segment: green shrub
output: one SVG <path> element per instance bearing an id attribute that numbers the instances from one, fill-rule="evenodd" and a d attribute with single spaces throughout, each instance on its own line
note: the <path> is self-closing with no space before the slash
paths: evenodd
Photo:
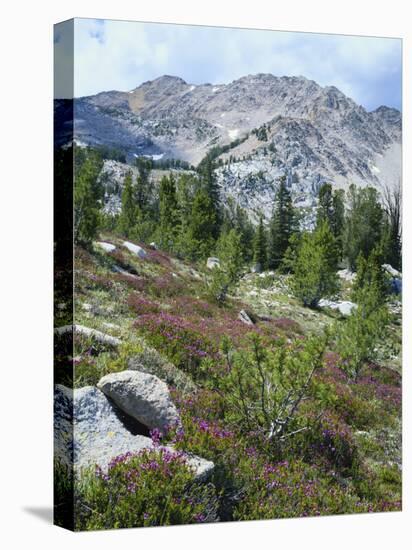
<path id="1" fill-rule="evenodd" d="M 342 360 L 341 366 L 348 376 L 355 381 L 358 379 L 362 367 L 368 362 L 373 362 L 376 357 L 377 350 L 376 346 L 381 341 L 388 323 L 388 312 L 386 306 L 381 304 L 380 299 L 380 295 L 375 286 L 370 286 L 357 290 L 358 302 L 357 308 L 353 309 L 351 315 L 337 327 L 337 339 L 336 343 L 337 351 Z"/>
<path id="2" fill-rule="evenodd" d="M 313 337 L 297 343 L 289 344 L 282 340 L 277 341 L 272 350 L 264 347 L 259 336 L 253 333 L 250 338 L 251 345 L 247 351 L 232 352 L 227 341 L 222 347 L 228 363 L 228 374 L 221 382 L 221 388 L 226 400 L 227 420 L 247 432 L 258 432 L 271 441 L 281 441 L 298 431 L 306 430 L 309 426 L 302 426 L 299 418 L 300 406 L 309 396 L 317 394 L 314 374 L 323 367 L 323 358 L 326 346 L 327 336 L 317 338 Z"/>
<path id="3" fill-rule="evenodd" d="M 337 291 L 339 287 L 339 282 L 336 274 L 337 260 L 337 253 L 336 242 L 327 222 L 322 222 L 313 233 L 304 233 L 301 238 L 292 265 L 293 276 L 292 279 L 292 289 L 296 297 L 300 299 L 305 306 L 312 307 L 317 307 L 320 299 L 334 295 Z"/>

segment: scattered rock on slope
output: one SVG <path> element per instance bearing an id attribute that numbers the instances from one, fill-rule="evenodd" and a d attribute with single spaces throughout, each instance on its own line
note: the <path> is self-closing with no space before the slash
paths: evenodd
<path id="1" fill-rule="evenodd" d="M 352 310 L 357 308 L 357 304 L 349 301 L 342 301 L 336 302 L 326 299 L 321 299 L 319 302 L 319 307 L 324 308 L 336 309 L 344 316 L 349 316 L 352 312 Z"/>
<path id="2" fill-rule="evenodd" d="M 147 254 L 145 250 L 141 247 L 130 242 L 124 240 L 123 245 L 124 247 L 137 256 L 141 259 L 142 259 L 146 258 Z"/>
<path id="3" fill-rule="evenodd" d="M 116 246 L 110 243 L 104 242 L 97 242 L 95 244 L 107 252 L 113 252 L 116 248 Z"/>
<path id="4" fill-rule="evenodd" d="M 247 325 L 251 325 L 253 326 L 254 324 L 252 320 L 248 314 L 245 310 L 241 310 L 238 315 L 238 319 Z"/>

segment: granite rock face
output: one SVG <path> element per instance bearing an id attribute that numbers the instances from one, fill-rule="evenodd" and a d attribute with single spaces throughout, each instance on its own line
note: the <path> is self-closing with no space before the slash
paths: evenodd
<path id="1" fill-rule="evenodd" d="M 140 433 L 144 428 L 127 415 L 120 409 L 97 388 L 89 386 L 73 390 L 61 385 L 56 385 L 54 399 L 54 415 L 55 429 L 54 433 L 55 455 L 61 461 L 69 465 L 74 463 L 76 473 L 85 467 L 98 465 L 103 471 L 107 471 L 107 466 L 114 457 L 128 453 L 137 453 L 145 449 L 155 450 L 161 448 L 154 444 L 151 438 Z M 197 480 L 203 480 L 210 474 L 214 467 L 214 463 L 197 456 L 186 454 L 187 462 L 193 469 Z M 173 451 L 173 447 L 166 447 L 169 451 Z"/>

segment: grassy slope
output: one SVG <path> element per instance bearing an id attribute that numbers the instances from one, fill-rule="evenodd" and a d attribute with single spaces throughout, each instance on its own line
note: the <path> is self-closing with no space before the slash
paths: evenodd
<path id="1" fill-rule="evenodd" d="M 207 422 L 221 422 L 213 406 L 213 391 L 204 389 L 201 377 L 202 354 L 217 361 L 219 341 L 223 333 L 230 335 L 235 344 L 241 346 L 248 331 L 256 331 L 268 338 L 300 338 L 306 334 L 317 332 L 339 319 L 336 314 L 302 308 L 288 291 L 287 276 L 248 274 L 243 278 L 224 310 L 208 301 L 205 291 L 207 272 L 158 251 L 148 251 L 147 259 L 141 260 L 120 246 L 121 242 L 112 235 L 101 235 L 101 239 L 117 245 L 116 252 L 108 254 L 96 246 L 90 251 L 76 250 L 76 267 L 75 322 L 118 337 L 123 341 L 119 349 L 104 349 L 89 341 L 77 339 L 75 386 L 96 383 L 106 372 L 127 369 L 136 357 L 141 368 L 162 378 L 176 391 L 176 398 L 192 434 L 192 439 L 184 442 L 195 451 L 216 461 L 224 452 L 214 448 L 214 439 L 199 444 L 199 433 L 193 434 L 200 416 Z M 331 351 L 324 377 L 336 389 L 336 401 L 333 412 L 348 431 L 358 454 L 362 470 L 358 480 L 353 474 L 342 483 L 357 495 L 358 499 L 369 502 L 369 509 L 397 509 L 401 498 L 400 491 L 400 402 L 401 388 L 400 365 L 400 308 L 395 305 L 396 314 L 390 327 L 391 337 L 380 345 L 380 364 L 367 367 L 357 383 L 349 385 L 343 380 L 337 359 Z M 172 336 L 156 338 L 153 329 L 160 315 L 171 328 Z M 258 317 L 255 327 L 248 327 L 237 319 L 240 308 L 246 308 Z M 364 471 L 373 476 L 364 483 L 370 485 L 373 478 L 373 490 L 362 486 Z M 134 276 L 114 273 L 114 266 L 120 266 Z M 342 289 L 342 298 L 347 298 L 350 288 L 345 282 Z M 295 461 L 293 448 L 288 458 Z M 254 516 L 245 512 L 241 519 Z M 347 510 L 343 507 L 337 511 L 357 511 L 351 508 Z M 326 504 L 324 513 L 332 513 Z M 174 337 L 182 339 L 175 345 Z"/>

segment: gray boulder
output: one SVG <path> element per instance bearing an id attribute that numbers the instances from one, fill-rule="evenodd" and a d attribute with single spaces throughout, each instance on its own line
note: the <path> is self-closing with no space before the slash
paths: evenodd
<path id="1" fill-rule="evenodd" d="M 382 264 L 382 268 L 390 275 L 395 278 L 401 278 L 402 276 L 401 272 L 392 267 L 390 264 Z"/>
<path id="2" fill-rule="evenodd" d="M 104 394 L 112 399 L 120 409 L 150 429 L 156 428 L 163 430 L 168 427 L 166 426 L 181 422 L 175 406 L 172 402 L 167 384 L 154 375 L 137 371 L 128 370 L 120 372 L 109 374 L 105 376 L 98 382 L 97 386 Z"/>
<path id="3" fill-rule="evenodd" d="M 354 281 L 356 277 L 356 273 L 353 272 L 349 269 L 343 269 L 337 271 L 337 274 L 339 277 L 341 279 L 348 282 L 352 282 Z"/>
<path id="4" fill-rule="evenodd" d="M 113 252 L 116 248 L 116 246 L 110 243 L 104 242 L 97 242 L 95 244 L 107 252 Z"/>
<path id="5" fill-rule="evenodd" d="M 213 269 L 217 267 L 219 268 L 220 266 L 220 262 L 219 258 L 215 257 L 209 257 L 207 260 L 206 267 L 209 269 Z"/>
<path id="6" fill-rule="evenodd" d="M 254 273 L 261 273 L 262 271 L 262 267 L 260 263 L 255 263 L 251 268 L 251 272 Z"/>
<path id="7" fill-rule="evenodd" d="M 352 311 L 358 307 L 355 303 L 348 301 L 333 301 L 326 299 L 321 299 L 318 305 L 322 308 L 328 308 L 333 309 L 339 311 L 341 315 L 345 316 L 349 316 L 352 312 Z"/>
<path id="8" fill-rule="evenodd" d="M 113 405 L 102 392 L 95 387 L 90 386 L 79 389 L 71 390 L 63 386 L 56 385 L 54 402 L 55 408 L 55 445 L 56 455 L 64 462 L 68 464 L 73 460 L 77 469 L 96 464 L 104 468 L 110 461 L 114 457 L 127 452 L 138 452 L 146 448 L 153 448 L 153 443 L 150 438 L 139 434 L 135 435 L 126 427 L 121 414 Z"/>
<path id="9" fill-rule="evenodd" d="M 123 245 L 124 247 L 137 256 L 141 259 L 142 259 L 146 258 L 147 254 L 145 250 L 141 247 L 130 242 L 124 240 Z"/>
<path id="10" fill-rule="evenodd" d="M 238 319 L 247 325 L 249 325 L 253 326 L 254 324 L 254 323 L 246 311 L 242 309 L 239 313 L 238 315 Z"/>
<path id="11" fill-rule="evenodd" d="M 90 386 L 73 390 L 61 385 L 56 385 L 54 397 L 54 438 L 56 458 L 68 465 L 74 464 L 76 474 L 83 468 L 98 465 L 103 471 L 107 471 L 108 464 L 114 457 L 128 453 L 137 453 L 145 449 L 160 450 L 149 437 L 136 433 L 138 427 L 125 415 L 99 390 L 95 387 Z M 210 474 L 214 467 L 214 463 L 194 455 L 185 455 L 187 462 L 193 469 L 197 480 L 203 480 Z M 174 451 L 173 447 L 165 447 L 170 451 Z"/>

